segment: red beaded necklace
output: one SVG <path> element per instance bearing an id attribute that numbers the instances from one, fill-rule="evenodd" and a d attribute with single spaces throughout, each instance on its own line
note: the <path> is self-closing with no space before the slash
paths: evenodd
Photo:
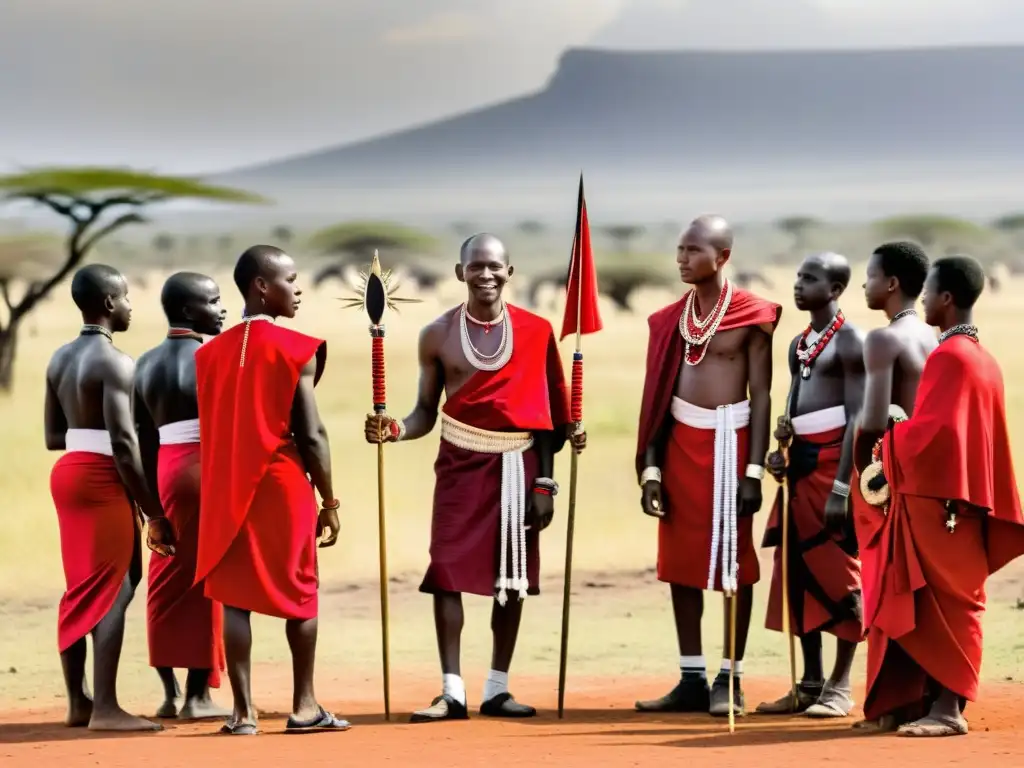
<path id="1" fill-rule="evenodd" d="M 692 288 L 686 296 L 683 311 L 679 323 L 679 330 L 685 342 L 684 357 L 685 363 L 694 367 L 703 360 L 711 340 L 715 335 L 721 322 L 728 311 L 732 297 L 732 283 L 726 278 L 716 303 L 702 320 L 697 317 L 696 290 Z"/>
<path id="2" fill-rule="evenodd" d="M 168 329 L 167 336 L 168 339 L 190 339 L 198 341 L 202 343 L 204 339 L 202 335 L 186 328 L 175 328 L 173 327 Z"/>
<path id="3" fill-rule="evenodd" d="M 807 340 L 813 329 L 811 325 L 807 327 L 799 339 L 796 352 L 800 365 L 800 372 L 803 379 L 810 379 L 811 369 L 815 361 L 825 349 L 831 340 L 845 322 L 845 318 L 841 310 L 837 310 L 836 314 L 827 328 L 808 349 Z"/>

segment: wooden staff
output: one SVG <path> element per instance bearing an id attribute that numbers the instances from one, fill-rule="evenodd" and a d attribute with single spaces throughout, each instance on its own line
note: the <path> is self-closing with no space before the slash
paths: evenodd
<path id="1" fill-rule="evenodd" d="M 796 676 L 795 639 L 791 626 L 789 582 L 789 554 L 790 538 L 789 525 L 788 490 L 785 471 L 781 476 L 774 477 L 780 483 L 781 549 L 782 632 L 787 638 L 791 684 L 791 704 L 793 712 L 797 711 L 799 703 L 798 698 Z M 789 462 L 788 450 L 790 445 L 792 428 L 790 423 L 789 429 L 790 437 L 778 440 L 777 451 L 783 457 L 784 467 L 788 468 Z M 789 422 L 799 385 L 799 379 L 795 379 L 787 398 L 785 417 Z"/>
<path id="2" fill-rule="evenodd" d="M 738 592 L 734 590 L 729 597 L 730 619 L 729 645 L 730 663 L 729 678 L 728 682 L 729 702 L 728 721 L 730 734 L 735 733 L 735 702 L 734 698 L 735 686 L 736 646 L 736 627 L 738 612 Z"/>

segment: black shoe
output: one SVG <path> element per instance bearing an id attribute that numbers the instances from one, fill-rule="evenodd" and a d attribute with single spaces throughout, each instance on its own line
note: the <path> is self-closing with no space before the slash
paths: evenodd
<path id="1" fill-rule="evenodd" d="M 448 694 L 443 694 L 433 700 L 430 707 L 414 712 L 410 719 L 410 723 L 418 723 L 451 720 L 465 720 L 469 718 L 466 706 Z"/>
<path id="2" fill-rule="evenodd" d="M 728 716 L 730 707 L 729 686 L 729 674 L 721 671 L 716 677 L 712 686 L 708 711 L 712 716 Z M 735 717 L 741 717 L 745 715 L 744 697 L 741 686 L 741 679 L 738 675 L 734 680 L 734 690 L 733 711 Z"/>
<path id="3" fill-rule="evenodd" d="M 536 709 L 531 706 L 518 703 L 510 693 L 504 692 L 482 703 L 480 710 L 481 714 L 489 717 L 504 718 L 527 718 L 536 716 Z"/>
<path id="4" fill-rule="evenodd" d="M 710 704 L 710 691 L 706 678 L 696 676 L 692 679 L 685 677 L 666 695 L 658 699 L 635 702 L 635 710 L 641 712 L 672 712 L 676 713 L 693 712 L 707 712 Z"/>

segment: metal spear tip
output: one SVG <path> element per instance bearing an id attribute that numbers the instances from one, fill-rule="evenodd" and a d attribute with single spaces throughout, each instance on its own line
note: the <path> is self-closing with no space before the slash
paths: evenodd
<path id="1" fill-rule="evenodd" d="M 377 276 L 378 278 L 382 278 L 382 270 L 381 268 L 377 249 L 375 249 L 370 269 L 370 273 Z"/>
<path id="2" fill-rule="evenodd" d="M 372 325 L 379 325 L 387 305 L 388 298 L 386 286 L 379 273 L 379 263 L 375 257 L 374 264 L 377 268 L 377 272 L 371 270 L 367 277 L 364 293 L 363 303 Z"/>

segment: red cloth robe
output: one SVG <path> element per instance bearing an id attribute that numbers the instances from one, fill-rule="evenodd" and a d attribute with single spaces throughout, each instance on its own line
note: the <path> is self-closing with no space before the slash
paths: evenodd
<path id="1" fill-rule="evenodd" d="M 147 630 L 150 666 L 157 668 L 188 669 L 210 669 L 209 686 L 218 689 L 225 662 L 223 639 L 223 609 L 221 604 L 204 596 L 204 582 L 195 583 L 199 530 L 200 484 L 200 443 L 162 445 L 159 449 L 157 473 L 161 505 L 176 534 L 175 556 L 167 558 L 152 552 L 149 563 L 147 599 Z"/>
<path id="2" fill-rule="evenodd" d="M 865 716 L 870 720 L 901 709 L 909 718 L 923 715 L 928 707 L 928 678 L 967 701 L 976 701 L 982 650 L 982 617 L 986 604 L 985 583 L 987 577 L 1024 552 L 1024 523 L 1011 456 L 1001 372 L 994 358 L 977 342 L 965 336 L 953 336 L 931 353 L 923 370 L 912 418 L 893 427 L 883 441 L 882 460 L 891 495 L 888 514 L 874 507 L 876 516 L 884 517 L 871 547 L 876 548 L 879 573 L 864 574 L 874 582 L 872 603 L 865 603 L 865 619 L 869 628 L 868 676 Z M 956 502 L 957 524 L 953 533 L 947 529 L 946 501 Z"/>
<path id="3" fill-rule="evenodd" d="M 53 466 L 50 480 L 51 494 L 57 514 L 66 587 L 58 608 L 58 649 L 62 653 L 89 634 L 113 607 L 130 571 L 140 566 L 141 553 L 137 515 L 111 456 L 81 451 L 72 451 L 64 454 Z"/>
<path id="4" fill-rule="evenodd" d="M 419 590 L 426 593 L 451 592 L 494 596 L 499 564 L 502 455 L 471 452 L 441 440 L 436 464 L 429 566 Z M 570 422 L 568 396 L 562 363 L 550 322 L 520 307 L 506 305 L 513 331 L 513 353 L 507 364 L 498 371 L 477 371 L 443 403 L 443 412 L 461 423 L 489 431 L 529 432 L 563 430 Z M 539 594 L 539 537 L 536 528 L 526 531 L 528 594 Z M 536 448 L 524 452 L 527 492 L 531 488 L 539 470 Z"/>
<path id="5" fill-rule="evenodd" d="M 824 509 L 832 490 L 839 464 L 845 428 L 841 427 L 817 433 L 794 436 L 789 452 L 790 462 L 787 473 L 789 529 L 788 565 L 790 628 L 797 637 L 814 632 L 827 632 L 849 642 L 859 642 L 862 638 L 861 578 L 856 539 L 851 518 L 845 530 L 830 533 L 825 526 Z M 767 609 L 766 628 L 782 632 L 782 527 L 783 501 L 787 494 L 780 488 L 767 523 L 762 546 L 774 548 L 773 569 Z"/>
<path id="6" fill-rule="evenodd" d="M 317 507 L 314 491 L 291 435 L 291 411 L 302 367 L 317 355 L 317 382 L 326 360 L 326 342 L 262 320 L 251 321 L 243 366 L 239 366 L 246 323 L 241 323 L 202 345 L 195 354 L 201 441 L 201 509 L 195 582 L 205 581 L 204 595 L 224 605 L 280 618 L 304 620 L 318 616 L 316 544 Z"/>
<path id="7" fill-rule="evenodd" d="M 661 581 L 699 589 L 707 588 L 712 534 L 714 446 L 714 430 L 696 428 L 674 422 L 662 453 L 662 486 L 666 517 L 659 522 L 657 571 Z M 678 325 L 687 299 L 682 299 L 652 314 L 648 320 L 650 330 L 644 386 L 639 421 L 635 465 L 638 477 L 646 466 L 645 452 L 650 444 L 658 439 L 669 410 L 683 362 L 684 344 Z M 773 333 L 781 317 L 782 307 L 734 286 L 731 302 L 718 328 L 720 332 L 757 325 Z M 738 582 L 741 587 L 756 583 L 760 574 L 753 534 L 753 518 L 749 516 L 738 518 L 737 535 Z M 738 476 L 742 479 L 748 459 L 749 427 L 736 430 Z M 716 569 L 716 589 L 721 590 L 720 570 Z"/>

